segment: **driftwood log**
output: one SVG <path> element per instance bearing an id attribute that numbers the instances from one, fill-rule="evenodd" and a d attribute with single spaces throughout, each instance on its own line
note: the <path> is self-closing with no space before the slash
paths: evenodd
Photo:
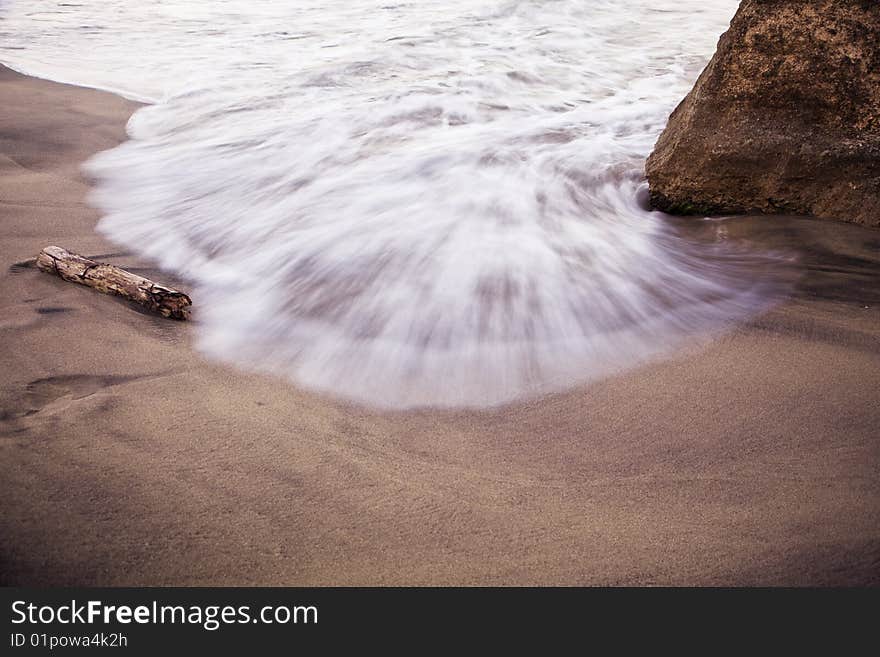
<path id="1" fill-rule="evenodd" d="M 99 263 L 56 246 L 46 246 L 36 258 L 38 268 L 46 272 L 55 274 L 68 281 L 88 286 L 104 293 L 117 295 L 140 305 L 165 317 L 182 320 L 187 319 L 192 302 L 189 296 L 173 289 L 169 288 L 110 264 Z"/>

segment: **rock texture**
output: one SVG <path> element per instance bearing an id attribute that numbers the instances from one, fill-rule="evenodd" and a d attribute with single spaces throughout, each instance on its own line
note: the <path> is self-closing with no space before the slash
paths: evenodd
<path id="1" fill-rule="evenodd" d="M 839 219 L 880 227 L 880 0 L 744 0 L 719 44 L 716 53 L 690 93 L 673 112 L 646 165 L 653 207 L 678 214 L 787 213 Z"/>

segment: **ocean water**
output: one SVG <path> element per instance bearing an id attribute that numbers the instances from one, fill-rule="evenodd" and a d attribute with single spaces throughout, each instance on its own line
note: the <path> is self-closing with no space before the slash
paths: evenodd
<path id="1" fill-rule="evenodd" d="M 773 266 L 784 257 L 726 239 L 723 222 L 703 223 L 698 231 L 646 208 L 645 161 L 670 112 L 691 87 L 737 7 L 736 0 L 609 0 L 396 2 L 392 0 L 154 0 L 57 2 L 0 0 L 0 61 L 21 71 L 61 81 L 108 89 L 151 103 L 128 122 L 130 141 L 86 163 L 97 184 L 92 201 L 104 212 L 99 231 L 192 281 L 199 348 L 208 355 L 249 368 L 280 373 L 305 386 L 377 406 L 482 406 L 571 386 L 641 362 L 730 325 L 764 308 L 778 292 Z"/>

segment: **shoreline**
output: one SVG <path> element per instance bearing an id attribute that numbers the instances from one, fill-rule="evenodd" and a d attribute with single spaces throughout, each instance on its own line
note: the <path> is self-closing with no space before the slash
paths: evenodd
<path id="1" fill-rule="evenodd" d="M 180 281 L 116 247 L 93 230 L 99 214 L 85 203 L 89 183 L 79 168 L 82 160 L 123 140 L 125 121 L 138 105 L 109 93 L 27 77 L 0 67 L 3 131 L 0 137 L 0 210 L 3 214 L 0 416 L 0 479 L 6 492 L 0 510 L 0 582 L 7 585 L 182 585 L 589 584 L 752 585 L 880 584 L 880 285 L 879 235 L 857 227 L 802 220 L 756 227 L 745 220 L 730 224 L 735 231 L 792 232 L 804 246 L 806 274 L 792 299 L 707 345 L 563 393 L 484 411 L 372 411 L 300 389 L 284 381 L 207 362 L 191 348 L 192 327 L 135 312 L 123 302 L 14 265 L 52 242 L 173 285 Z"/>
<path id="2" fill-rule="evenodd" d="M 115 96 L 129 102 L 143 106 L 157 103 L 159 100 L 120 89 L 111 87 L 86 84 L 54 77 L 47 77 L 32 71 L 28 71 L 15 65 L 4 62 L 0 62 L 0 70 L 6 70 L 17 74 L 23 77 L 66 86 L 70 86 L 92 91 L 95 91 Z"/>

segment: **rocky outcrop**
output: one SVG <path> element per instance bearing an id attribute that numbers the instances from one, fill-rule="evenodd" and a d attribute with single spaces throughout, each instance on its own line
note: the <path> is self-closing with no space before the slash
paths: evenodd
<path id="1" fill-rule="evenodd" d="M 716 53 L 690 93 L 673 112 L 646 165 L 653 207 L 679 214 L 788 213 L 840 219 L 880 227 L 880 0 L 744 0 L 719 44 Z"/>

